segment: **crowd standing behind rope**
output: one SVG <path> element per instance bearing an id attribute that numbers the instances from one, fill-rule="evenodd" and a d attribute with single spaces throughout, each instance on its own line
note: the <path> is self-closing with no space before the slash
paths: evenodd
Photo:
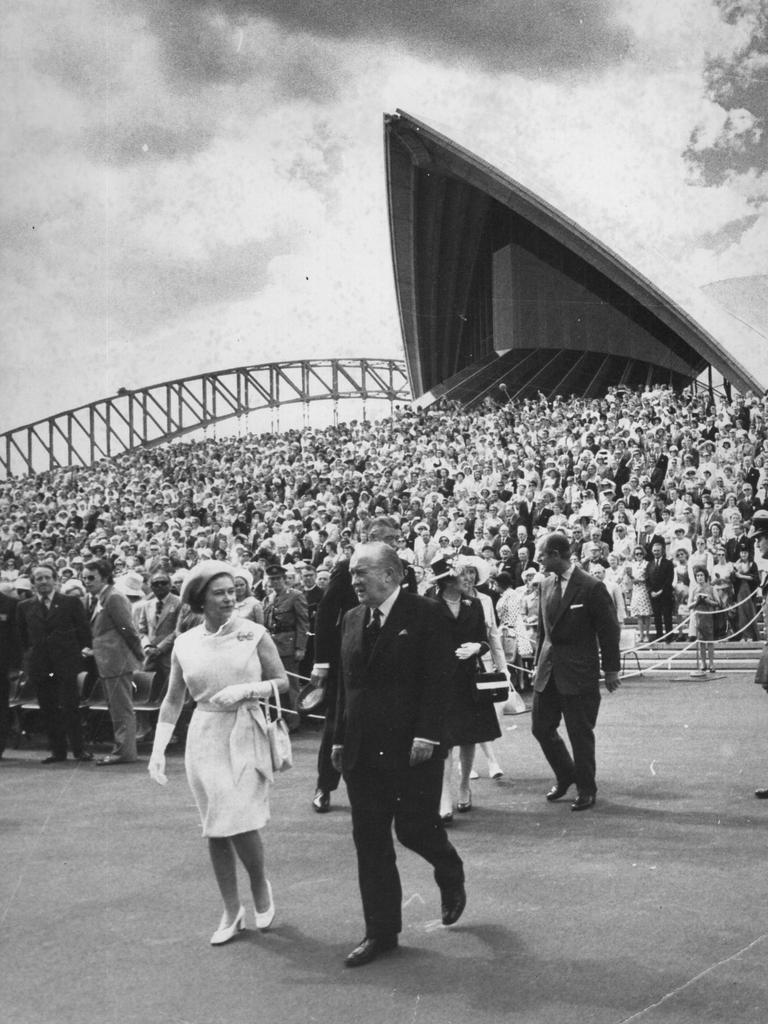
<path id="1" fill-rule="evenodd" d="M 305 564 L 319 571 L 318 583 L 367 536 L 367 524 L 375 515 L 393 515 L 401 526 L 400 556 L 412 565 L 422 594 L 431 583 L 429 566 L 438 553 L 477 555 L 488 561 L 493 577 L 502 570 L 511 576 L 524 604 L 541 539 L 556 528 L 571 537 L 575 561 L 588 568 L 603 566 L 606 582 L 619 585 L 627 607 L 647 635 L 657 603 L 645 580 L 653 543 L 661 541 L 674 566 L 673 589 L 676 613 L 687 610 L 696 566 L 703 564 L 723 609 L 748 592 L 766 568 L 747 533 L 754 511 L 768 509 L 768 396 L 723 396 L 656 386 L 637 392 L 614 386 L 600 399 L 554 397 L 492 403 L 472 413 L 445 401 L 422 412 L 398 406 L 390 419 L 275 434 L 174 444 L 131 452 L 84 468 L 66 468 L 0 482 L 0 588 L 13 597 L 29 597 L 34 567 L 53 564 L 63 593 L 81 578 L 85 561 L 105 557 L 111 562 L 117 587 L 131 597 L 151 596 L 150 580 L 157 571 L 169 573 L 178 592 L 184 573 L 206 558 L 241 566 L 259 601 L 269 595 L 269 567 L 283 567 L 290 587 L 301 589 Z M 732 622 L 725 613 L 714 625 L 715 633 L 753 637 L 752 629 L 737 631 L 754 613 L 744 605 Z"/>

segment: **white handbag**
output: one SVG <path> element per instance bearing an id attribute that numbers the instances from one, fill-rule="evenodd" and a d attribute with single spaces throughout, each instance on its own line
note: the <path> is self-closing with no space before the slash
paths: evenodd
<path id="1" fill-rule="evenodd" d="M 285 771 L 292 767 L 293 759 L 289 732 L 283 716 L 279 692 L 273 680 L 272 685 L 274 705 L 267 701 L 263 701 L 263 708 L 267 724 L 267 731 L 273 772 L 277 773 Z"/>

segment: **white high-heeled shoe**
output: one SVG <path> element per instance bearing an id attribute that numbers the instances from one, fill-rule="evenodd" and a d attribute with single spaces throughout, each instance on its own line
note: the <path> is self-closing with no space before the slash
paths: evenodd
<path id="1" fill-rule="evenodd" d="M 221 925 L 212 936 L 210 942 L 211 945 L 219 945 L 227 943 L 239 932 L 245 929 L 245 909 L 241 905 L 234 920 L 228 925 Z"/>
<path id="2" fill-rule="evenodd" d="M 273 922 L 276 913 L 270 881 L 266 881 L 266 885 L 269 893 L 269 907 L 265 912 L 261 913 L 256 908 L 254 903 L 255 913 L 255 919 L 256 927 L 262 931 L 267 930 Z"/>

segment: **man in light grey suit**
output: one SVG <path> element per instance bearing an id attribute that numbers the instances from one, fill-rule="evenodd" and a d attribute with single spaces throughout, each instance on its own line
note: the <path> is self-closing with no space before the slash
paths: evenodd
<path id="1" fill-rule="evenodd" d="M 87 591 L 98 600 L 92 616 L 93 649 L 86 648 L 84 653 L 93 654 L 103 686 L 113 725 L 115 747 L 110 754 L 96 762 L 100 767 L 137 761 L 136 732 L 136 721 L 132 698 L 133 689 L 132 672 L 142 665 L 144 655 L 129 601 L 115 589 L 111 564 L 105 559 L 94 559 L 85 564 L 82 578 Z"/>
<path id="2" fill-rule="evenodd" d="M 172 651 L 181 604 L 180 599 L 172 593 L 170 575 L 163 570 L 158 569 L 153 574 L 151 579 L 152 597 L 140 605 L 137 614 L 137 625 L 144 654 L 144 668 L 150 672 L 155 672 L 155 682 L 153 688 L 153 699 L 158 700 L 164 697 L 170 671 Z"/>
<path id="3" fill-rule="evenodd" d="M 565 535 L 556 532 L 549 535 L 544 542 L 540 558 L 541 566 L 549 575 L 541 585 L 539 608 L 539 637 L 534 683 L 534 701 L 532 711 L 532 731 L 555 774 L 556 783 L 545 796 L 550 802 L 560 799 L 575 781 L 578 795 L 570 807 L 576 812 L 594 806 L 597 792 L 594 732 L 601 698 L 599 685 L 601 657 L 607 690 L 612 693 L 620 684 L 619 676 L 620 658 L 619 649 L 620 629 L 614 604 L 604 585 L 570 561 L 570 543 Z M 573 752 L 572 756 L 557 729 L 563 717 Z"/>

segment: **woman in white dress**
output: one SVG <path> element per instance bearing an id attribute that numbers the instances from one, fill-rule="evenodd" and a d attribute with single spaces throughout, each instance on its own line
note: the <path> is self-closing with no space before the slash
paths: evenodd
<path id="1" fill-rule="evenodd" d="M 188 691 L 197 704 L 189 727 L 185 755 L 186 775 L 201 817 L 203 835 L 207 838 L 212 865 L 224 904 L 224 913 L 210 944 L 221 945 L 245 928 L 245 911 L 238 892 L 236 862 L 238 858 L 247 871 L 255 907 L 256 927 L 263 930 L 271 925 L 275 912 L 271 886 L 264 873 L 264 856 L 260 830 L 269 818 L 269 789 L 273 777 L 266 719 L 258 699 L 271 697 L 273 682 L 280 693 L 288 689 L 288 681 L 274 643 L 263 626 L 235 615 L 235 568 L 214 560 L 198 564 L 185 580 L 180 599 L 205 617 L 201 624 L 176 637 L 167 694 L 160 708 L 149 768 L 150 777 L 162 784 L 166 783 L 165 752 Z"/>

